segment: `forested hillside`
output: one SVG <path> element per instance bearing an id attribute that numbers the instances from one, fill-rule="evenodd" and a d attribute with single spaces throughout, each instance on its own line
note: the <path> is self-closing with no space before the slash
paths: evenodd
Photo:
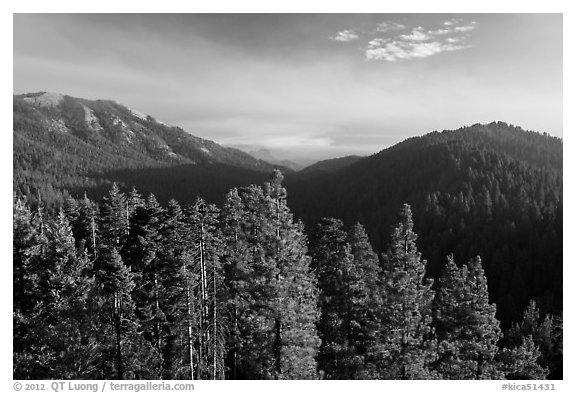
<path id="1" fill-rule="evenodd" d="M 308 228 L 312 228 L 322 217 L 339 217 L 348 227 L 358 221 L 364 224 L 372 244 L 378 252 L 385 250 L 396 213 L 405 202 L 412 205 L 415 215 L 415 229 L 421 235 L 418 246 L 429 262 L 427 269 L 428 276 L 438 278 L 447 255 L 453 254 L 456 261 L 465 261 L 481 254 L 488 278 L 491 300 L 498 304 L 498 316 L 506 326 L 519 319 L 529 300 L 534 297 L 548 313 L 560 313 L 562 309 L 562 210 L 562 151 L 563 147 L 560 139 L 525 130 L 503 123 L 491 123 L 412 138 L 332 173 L 312 178 L 289 175 L 286 184 L 291 196 L 290 205 L 296 216 L 302 218 Z"/>
<path id="2" fill-rule="evenodd" d="M 111 101 L 91 101 L 53 93 L 35 93 L 13 97 L 13 161 L 14 169 L 13 186 L 17 193 L 30 196 L 32 203 L 36 203 L 39 197 L 47 207 L 60 207 L 67 195 L 82 196 L 85 191 L 99 199 L 115 181 L 130 187 L 134 185 L 147 192 L 154 192 L 159 188 L 167 188 L 159 195 L 162 200 L 167 201 L 173 197 L 192 201 L 199 193 L 211 200 L 221 197 L 230 187 L 263 181 L 275 167 L 236 149 L 222 147 L 214 142 L 193 136 L 180 128 L 169 126 L 150 117 Z"/>
<path id="3" fill-rule="evenodd" d="M 302 173 L 288 173 L 283 187 L 279 172 L 261 188 L 274 167 L 237 150 L 227 149 L 110 101 L 91 101 L 53 94 L 40 93 L 14 97 L 14 376 L 20 378 L 328 378 L 542 378 L 562 377 L 563 201 L 563 140 L 501 123 L 472 126 L 409 139 L 367 158 L 349 157 L 321 163 Z M 483 320 L 484 327 L 470 326 L 470 320 Z"/>
<path id="4" fill-rule="evenodd" d="M 417 249 L 411 207 L 403 204 L 381 261 L 375 253 L 361 223 L 347 229 L 339 219 L 324 218 L 317 224 L 309 242 L 302 226 L 289 210 L 281 173 L 276 170 L 268 183 L 228 191 L 221 209 L 198 198 L 194 204 L 182 206 L 174 200 L 162 206 L 152 194 L 144 199 L 137 190 L 123 191 L 114 184 L 101 201 L 68 199 L 60 213 L 49 214 L 40 206 L 32 210 L 23 199 L 15 197 L 13 219 L 14 379 L 25 379 L 517 379 L 559 378 L 562 374 L 562 318 L 542 313 L 532 301 L 520 321 L 504 332 L 496 316 L 496 306 L 490 302 L 486 278 L 480 257 L 456 263 L 452 256 L 446 258 L 438 282 L 426 277 L 426 261 Z"/>

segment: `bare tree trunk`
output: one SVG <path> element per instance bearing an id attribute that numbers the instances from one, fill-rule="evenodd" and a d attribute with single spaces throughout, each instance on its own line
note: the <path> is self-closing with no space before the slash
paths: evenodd
<path id="1" fill-rule="evenodd" d="M 94 213 L 92 213 L 91 218 L 91 228 L 92 240 L 94 259 L 96 255 L 96 241 L 95 224 L 95 220 Z"/>
<path id="2" fill-rule="evenodd" d="M 216 294 L 217 290 L 216 281 L 216 265 L 213 261 L 213 379 L 216 380 L 217 378 L 217 336 L 217 299 Z"/>
<path id="3" fill-rule="evenodd" d="M 199 255 L 200 261 L 201 297 L 200 311 L 201 316 L 200 321 L 200 331 L 199 360 L 198 379 L 201 379 L 203 363 L 203 346 L 209 342 L 207 338 L 208 333 L 206 327 L 206 323 L 208 319 L 207 298 L 207 287 L 206 268 L 204 254 L 204 231 L 203 224 L 201 224 L 200 229 Z"/>
<path id="4" fill-rule="evenodd" d="M 121 380 L 123 379 L 123 362 L 122 358 L 121 337 L 121 306 L 117 291 L 114 294 L 114 304 L 113 309 L 115 333 L 116 337 L 116 364 L 118 379 Z"/>
<path id="5" fill-rule="evenodd" d="M 194 381 L 194 356 L 193 349 L 192 326 L 192 308 L 191 301 L 190 284 L 187 278 L 186 288 L 187 310 L 187 321 L 188 337 L 189 357 L 190 379 Z"/>

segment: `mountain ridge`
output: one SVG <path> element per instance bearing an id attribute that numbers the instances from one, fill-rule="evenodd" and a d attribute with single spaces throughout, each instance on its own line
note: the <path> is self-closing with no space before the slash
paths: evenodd
<path id="1" fill-rule="evenodd" d="M 214 190 L 208 199 L 216 200 L 224 189 L 262 181 L 274 168 L 285 169 L 256 159 L 240 150 L 221 146 L 212 141 L 195 136 L 176 126 L 170 126 L 156 120 L 152 117 L 110 100 L 88 100 L 57 93 L 41 92 L 13 95 L 13 186 L 16 194 L 27 195 L 33 204 L 40 199 L 49 206 L 61 205 L 66 196 L 71 192 L 75 196 L 81 196 L 85 191 L 97 197 L 115 180 L 129 188 L 136 185 L 146 192 L 155 192 L 154 182 L 165 184 L 167 178 L 176 178 L 183 184 L 170 186 L 181 197 L 189 193 L 191 198 L 205 188 Z M 151 179 L 145 177 L 151 175 L 159 177 Z M 174 177 L 171 172 L 179 172 Z M 225 180 L 218 181 L 219 176 Z"/>
<path id="2" fill-rule="evenodd" d="M 136 154 L 160 163 L 197 164 L 210 164 L 214 163 L 227 164 L 262 171 L 270 171 L 276 167 L 239 150 L 221 146 L 212 141 L 195 136 L 176 126 L 170 126 L 138 111 L 111 100 L 88 100 L 57 93 L 40 92 L 14 95 L 15 112 L 23 112 L 22 105 L 28 105 L 30 110 L 37 112 L 31 117 L 44 125 L 47 131 L 74 135 L 85 142 L 105 149 L 110 142 L 116 144 L 116 150 L 129 157 Z M 14 127 L 18 128 L 17 118 Z"/>

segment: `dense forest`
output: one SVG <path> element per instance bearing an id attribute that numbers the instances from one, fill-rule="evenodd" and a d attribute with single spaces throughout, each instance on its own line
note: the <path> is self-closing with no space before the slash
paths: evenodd
<path id="1" fill-rule="evenodd" d="M 563 140 L 499 122 L 412 137 L 366 158 L 353 156 L 321 162 L 299 172 L 284 171 L 265 183 L 276 166 L 193 135 L 111 101 L 93 101 L 54 94 L 38 93 L 14 96 L 13 164 L 14 218 L 14 376 L 20 378 L 232 378 L 479 378 L 562 377 L 563 243 Z"/>
<path id="2" fill-rule="evenodd" d="M 447 255 L 453 254 L 457 261 L 465 261 L 481 254 L 490 289 L 490 299 L 498 305 L 498 316 L 506 328 L 519 319 L 531 299 L 537 299 L 541 307 L 551 314 L 562 312 L 563 264 L 563 196 L 562 140 L 499 122 L 485 125 L 476 125 L 452 131 L 435 132 L 419 137 L 411 138 L 335 172 L 308 178 L 287 174 L 286 186 L 291 196 L 290 205 L 295 215 L 303 220 L 307 227 L 312 227 L 323 217 L 338 217 L 349 227 L 358 221 L 362 222 L 376 251 L 384 252 L 390 230 L 395 224 L 396 214 L 405 202 L 413 208 L 415 230 L 421 235 L 417 245 L 428 261 L 427 273 L 430 278 L 439 278 Z"/>
<path id="3" fill-rule="evenodd" d="M 347 228 L 339 218 L 322 218 L 306 236 L 303 224 L 293 218 L 280 172 L 275 171 L 267 183 L 229 190 L 220 208 L 199 198 L 194 203 L 182 206 L 174 200 L 162 206 L 152 194 L 144 199 L 135 188 L 127 193 L 114 184 L 97 204 L 88 198 L 67 198 L 60 211 L 49 212 L 40 202 L 32 208 L 22 196 L 14 196 L 13 235 L 14 287 L 14 379 L 538 379 L 562 377 L 562 317 L 541 312 L 536 301 L 530 301 L 520 320 L 504 330 L 496 316 L 496 305 L 490 301 L 487 280 L 480 255 L 465 261 L 446 254 L 437 281 L 426 276 L 427 263 L 419 251 L 411 208 L 406 203 L 400 208 L 384 252 L 375 253 L 364 228 L 359 222 Z"/>
<path id="4" fill-rule="evenodd" d="M 80 196 L 86 191 L 93 197 L 101 198 L 114 182 L 136 185 L 143 192 L 156 192 L 166 202 L 171 198 L 182 200 L 201 194 L 206 198 L 220 202 L 226 191 L 235 186 L 265 181 L 266 177 L 276 167 L 235 149 L 226 148 L 211 141 L 194 136 L 178 127 L 169 126 L 112 101 L 102 100 L 93 101 L 45 92 L 13 96 L 13 163 L 14 167 L 13 186 L 17 193 L 28 196 L 34 206 L 40 197 L 48 209 L 60 208 L 69 195 Z"/>

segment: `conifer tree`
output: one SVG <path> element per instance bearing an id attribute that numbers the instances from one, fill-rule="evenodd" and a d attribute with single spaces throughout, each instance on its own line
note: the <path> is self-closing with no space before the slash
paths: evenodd
<path id="1" fill-rule="evenodd" d="M 102 201 L 100 210 L 99 221 L 101 240 L 103 242 L 102 246 L 120 248 L 128 232 L 129 225 L 128 221 L 127 210 L 126 197 L 120 190 L 117 184 L 113 183 L 112 187 Z"/>
<path id="2" fill-rule="evenodd" d="M 162 271 L 163 295 L 163 309 L 166 317 L 165 334 L 165 344 L 162 351 L 163 365 L 163 379 L 194 379 L 193 353 L 190 343 L 192 339 L 191 323 L 193 316 L 188 314 L 189 295 L 189 289 L 183 269 L 187 263 L 183 262 L 185 258 L 184 254 L 187 248 L 187 229 L 184 223 L 184 214 L 178 202 L 172 199 L 169 202 L 165 212 L 160 233 L 162 240 L 162 246 L 157 250 L 157 255 L 163 266 Z"/>
<path id="3" fill-rule="evenodd" d="M 237 323 L 237 358 L 237 373 L 240 378 L 253 379 L 273 379 L 275 370 L 274 356 L 275 322 L 275 313 L 274 307 L 277 288 L 274 281 L 277 271 L 275 260 L 267 257 L 270 253 L 270 230 L 267 209 L 268 203 L 261 187 L 252 185 L 241 191 L 241 197 L 244 210 L 242 228 L 240 238 L 246 243 L 238 246 L 247 248 L 248 257 L 246 266 L 239 265 L 238 275 L 230 277 L 236 288 L 245 288 L 245 295 L 237 299 L 238 308 Z M 249 274 L 244 281 L 243 277 L 244 273 Z M 243 249 L 239 248 L 239 253 L 244 254 Z"/>
<path id="4" fill-rule="evenodd" d="M 13 204 L 13 347 L 14 355 L 13 362 L 14 378 L 27 378 L 38 375 L 38 365 L 41 365 L 36 354 L 38 346 L 38 338 L 34 335 L 33 330 L 37 322 L 35 318 L 38 290 L 37 265 L 35 261 L 39 252 L 38 235 L 37 229 L 33 222 L 33 215 L 29 207 L 24 200 L 14 197 Z"/>
<path id="5" fill-rule="evenodd" d="M 55 221 L 50 222 L 47 229 L 48 248 L 44 257 L 46 265 L 41 274 L 40 283 L 40 290 L 48 295 L 44 301 L 42 322 L 38 323 L 36 333 L 48 345 L 41 357 L 47 357 L 51 362 L 45 362 L 46 366 L 50 368 L 53 378 L 73 378 L 77 379 L 95 376 L 94 357 L 94 351 L 96 346 L 92 322 L 89 317 L 89 297 L 94 287 L 94 280 L 91 276 L 92 266 L 85 252 L 77 253 L 71 227 L 64 213 L 60 212 Z"/>
<path id="6" fill-rule="evenodd" d="M 270 257 L 275 262 L 276 274 L 274 278 L 277 288 L 277 294 L 272 298 L 275 315 L 274 326 L 275 330 L 274 349 L 275 364 L 276 368 L 274 378 L 283 379 L 316 379 L 316 360 L 317 348 L 320 343 L 316 330 L 316 322 L 319 316 L 316 304 L 317 295 L 315 278 L 310 270 L 310 259 L 307 255 L 307 247 L 302 224 L 293 222 L 293 218 L 287 205 L 287 194 L 285 189 L 282 185 L 283 177 L 280 171 L 276 170 L 272 175 L 270 181 L 265 184 L 265 191 L 271 215 L 272 227 L 274 236 L 271 240 Z"/>
<path id="7" fill-rule="evenodd" d="M 233 189 L 228 195 L 224 209 L 223 236 L 228 248 L 223 257 L 227 282 L 231 290 L 229 303 L 234 323 L 232 333 L 233 350 L 229 354 L 229 364 L 233 366 L 232 377 L 256 379 L 303 379 L 316 377 L 316 354 L 319 343 L 315 325 L 317 318 L 315 279 L 311 271 L 302 224 L 294 223 L 286 202 L 286 190 L 281 186 L 282 176 L 278 170 L 263 188 L 252 186 L 237 192 Z"/>
<path id="8" fill-rule="evenodd" d="M 412 213 L 409 205 L 405 204 L 400 214 L 400 221 L 392 233 L 391 240 L 387 253 L 383 257 L 383 305 L 380 311 L 381 324 L 376 343 L 371 350 L 374 377 L 386 379 L 423 379 L 434 378 L 434 374 L 430 372 L 429 366 L 435 357 L 435 342 L 432 336 L 433 330 L 431 326 L 431 303 L 433 299 L 433 293 L 431 289 L 432 281 L 425 278 L 425 269 L 426 261 L 421 258 L 416 246 L 417 235 L 413 231 Z"/>
<path id="9" fill-rule="evenodd" d="M 355 369 L 350 363 L 356 360 L 351 340 L 353 323 L 352 316 L 351 281 L 350 273 L 353 267 L 353 258 L 350 247 L 347 241 L 347 235 L 343 228 L 343 224 L 339 219 L 323 218 L 318 224 L 314 235 L 313 246 L 311 254 L 314 268 L 318 282 L 319 292 L 319 306 L 321 313 L 318 328 L 320 336 L 322 342 L 318 359 L 318 367 L 325 374 L 323 378 L 332 379 L 345 379 L 352 378 Z"/>
<path id="10" fill-rule="evenodd" d="M 187 217 L 191 235 L 191 240 L 194 265 L 190 267 L 192 273 L 197 275 L 199 282 L 194 294 L 198 300 L 199 312 L 197 365 L 198 369 L 197 374 L 197 379 L 222 379 L 224 375 L 224 358 L 225 352 L 224 348 L 227 331 L 226 315 L 224 313 L 224 306 L 225 296 L 222 269 L 220 262 L 221 240 L 217 231 L 219 209 L 199 198 L 196 202 L 187 212 Z"/>
<path id="11" fill-rule="evenodd" d="M 135 284 L 134 297 L 138 317 L 145 336 L 159 352 L 163 346 L 163 326 L 166 319 L 160 303 L 164 300 L 163 291 L 163 262 L 157 256 L 158 250 L 162 247 L 161 240 L 162 220 L 164 213 L 152 193 L 145 202 L 136 204 L 129 223 L 130 230 L 124 243 L 123 252 L 126 264 L 135 275 Z"/>
<path id="12" fill-rule="evenodd" d="M 222 239 L 224 243 L 223 253 L 221 257 L 225 280 L 228 291 L 228 307 L 230 318 L 230 327 L 227 360 L 228 378 L 237 380 L 240 376 L 238 363 L 244 337 L 240 330 L 241 326 L 240 319 L 247 314 L 250 303 L 249 282 L 253 276 L 250 261 L 251 254 L 245 229 L 246 214 L 242 200 L 237 189 L 232 189 L 226 196 L 221 215 Z"/>
<path id="13" fill-rule="evenodd" d="M 98 287 L 94 294 L 98 299 L 101 308 L 100 317 L 102 350 L 103 354 L 100 368 L 102 373 L 101 378 L 113 379 L 157 379 L 160 365 L 157 350 L 138 334 L 138 321 L 135 315 L 135 305 L 131 295 L 135 286 L 132 272 L 126 267 L 119 253 L 115 247 L 103 247 L 99 250 L 96 262 L 96 280 Z"/>
<path id="14" fill-rule="evenodd" d="M 352 229 L 349 236 L 353 264 L 348 271 L 351 309 L 350 328 L 350 341 L 354 348 L 355 370 L 352 378 L 365 378 L 369 376 L 363 373 L 369 367 L 365 366 L 368 348 L 374 345 L 377 332 L 379 328 L 378 313 L 383 303 L 381 285 L 382 272 L 377 255 L 373 250 L 364 227 L 358 222 Z"/>
<path id="15" fill-rule="evenodd" d="M 485 277 L 480 258 L 476 257 L 460 268 L 455 263 L 453 258 L 449 258 L 443 274 L 439 281 L 439 287 L 434 306 L 435 327 L 439 342 L 439 358 L 434 367 L 444 379 L 502 379 L 503 375 L 497 358 L 498 352 L 497 344 L 501 336 L 499 322 L 496 318 L 496 305 L 489 303 L 487 282 Z"/>
<path id="16" fill-rule="evenodd" d="M 544 380 L 548 374 L 548 369 L 540 365 L 537 360 L 540 356 L 540 352 L 531 335 L 523 337 L 520 345 L 513 348 L 503 348 L 499 354 L 498 359 L 503 365 L 502 368 L 505 374 L 506 379 L 513 380 Z"/>
<path id="17" fill-rule="evenodd" d="M 31 269 L 31 259 L 37 251 L 36 235 L 36 231 L 33 225 L 33 216 L 27 204 L 21 199 L 14 197 L 13 204 L 13 308 L 15 312 L 25 313 L 31 306 L 32 302 L 30 296 L 33 272 Z"/>
<path id="18" fill-rule="evenodd" d="M 78 211 L 75 219 L 71 220 L 71 223 L 74 237 L 76 241 L 77 248 L 85 248 L 92 261 L 94 261 L 96 255 L 95 254 L 99 244 L 98 213 L 98 206 L 84 194 L 83 199 L 78 202 Z"/>
<path id="19" fill-rule="evenodd" d="M 504 335 L 503 343 L 506 348 L 512 350 L 526 346 L 525 341 L 533 342 L 539 351 L 537 362 L 544 369 L 549 370 L 551 374 L 561 370 L 561 337 L 556 334 L 562 330 L 557 328 L 554 318 L 547 314 L 542 316 L 535 300 L 530 301 L 523 314 L 522 322 L 518 323 L 513 323 L 511 327 Z"/>

